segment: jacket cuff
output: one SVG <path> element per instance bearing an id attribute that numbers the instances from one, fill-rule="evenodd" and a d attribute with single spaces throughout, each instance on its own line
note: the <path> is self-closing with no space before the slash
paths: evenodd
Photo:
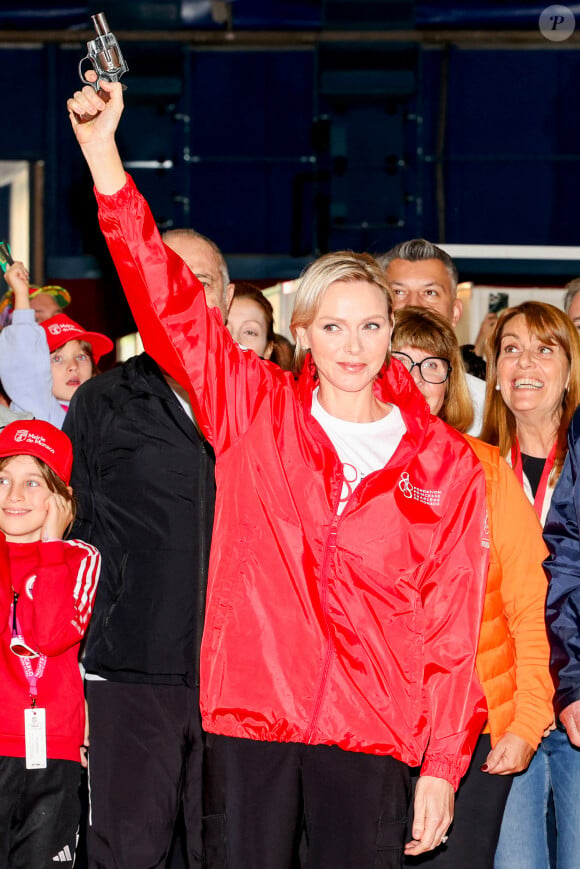
<path id="1" fill-rule="evenodd" d="M 556 692 L 554 699 L 554 706 L 557 719 L 563 710 L 568 706 L 580 699 L 580 685 L 575 685 L 564 688 L 561 685 Z"/>
<path id="2" fill-rule="evenodd" d="M 537 750 L 543 736 L 544 731 L 549 727 L 552 722 L 549 721 L 542 730 L 540 734 L 537 733 L 537 729 L 527 726 L 521 722 L 514 721 L 507 727 L 505 732 L 508 732 L 518 736 L 525 740 L 534 750 Z"/>
<path id="3" fill-rule="evenodd" d="M 449 782 L 452 786 L 454 791 L 458 789 L 462 776 L 466 770 L 461 769 L 456 760 L 446 760 L 442 758 L 433 757 L 433 758 L 426 757 L 420 771 L 421 776 L 427 775 L 443 779 Z"/>
<path id="4" fill-rule="evenodd" d="M 100 193 L 94 186 L 93 191 L 99 206 L 104 208 L 113 210 L 119 207 L 122 207 L 128 204 L 136 190 L 136 186 L 131 176 L 126 172 L 126 181 L 124 186 L 114 194 L 109 195 Z"/>

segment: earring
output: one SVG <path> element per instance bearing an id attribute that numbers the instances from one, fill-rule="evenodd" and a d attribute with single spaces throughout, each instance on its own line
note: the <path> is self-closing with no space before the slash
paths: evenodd
<path id="1" fill-rule="evenodd" d="M 500 387 L 499 383 L 496 383 L 495 389 L 496 391 L 500 391 Z"/>

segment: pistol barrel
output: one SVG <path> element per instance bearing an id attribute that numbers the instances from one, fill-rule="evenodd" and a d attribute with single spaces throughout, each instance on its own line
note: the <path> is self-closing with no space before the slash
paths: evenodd
<path id="1" fill-rule="evenodd" d="M 97 35 L 101 37 L 106 35 L 110 30 L 104 13 L 101 12 L 95 15 L 91 16 Z"/>

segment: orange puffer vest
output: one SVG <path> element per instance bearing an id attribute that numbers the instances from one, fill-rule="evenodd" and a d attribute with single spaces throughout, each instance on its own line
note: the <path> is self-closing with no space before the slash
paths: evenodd
<path id="1" fill-rule="evenodd" d="M 542 563 L 547 553 L 538 519 L 515 476 L 507 464 L 500 456 L 498 448 L 466 435 L 467 440 L 480 460 L 485 471 L 490 544 L 490 561 L 476 667 L 488 704 L 488 723 L 485 730 L 491 733 L 492 746 L 508 730 L 522 737 L 536 749 L 545 729 L 553 719 L 552 699 L 553 687 L 548 668 L 549 651 L 544 614 L 547 585 Z"/>

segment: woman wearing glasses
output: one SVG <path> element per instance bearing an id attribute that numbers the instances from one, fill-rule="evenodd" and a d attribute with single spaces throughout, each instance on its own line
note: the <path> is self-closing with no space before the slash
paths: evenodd
<path id="1" fill-rule="evenodd" d="M 503 812 L 514 774 L 526 769 L 553 714 L 551 700 L 553 690 L 548 668 L 548 647 L 544 623 L 546 582 L 541 563 L 546 554 L 537 517 L 498 449 L 466 435 L 485 469 L 490 533 L 490 563 L 476 668 L 488 702 L 488 720 L 479 739 L 471 764 L 458 792 L 455 816 L 447 844 L 426 861 L 438 867 L 484 869 L 492 868 Z M 421 308 L 409 308 L 396 312 L 391 355 L 407 368 L 433 413 L 463 433 L 470 427 L 472 410 L 457 338 L 449 325 L 438 313 Z M 418 865 L 423 861 L 409 858 L 408 865 Z"/>

